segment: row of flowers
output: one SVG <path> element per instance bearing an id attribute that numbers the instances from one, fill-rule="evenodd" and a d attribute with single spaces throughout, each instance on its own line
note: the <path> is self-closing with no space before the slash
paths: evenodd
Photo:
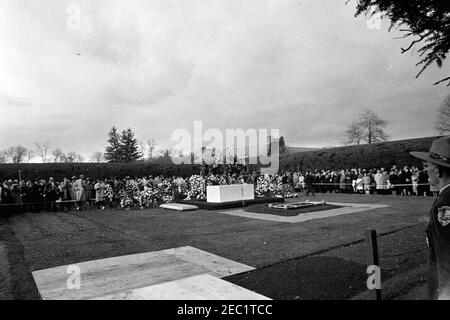
<path id="1" fill-rule="evenodd" d="M 112 204 L 118 201 L 121 207 L 126 209 L 134 207 L 147 208 L 152 207 L 159 203 L 167 203 L 172 202 L 177 199 L 192 200 L 206 200 L 206 186 L 213 185 L 242 184 L 246 181 L 242 178 L 232 178 L 227 180 L 223 175 L 213 175 L 205 177 L 198 175 L 193 175 L 187 179 L 179 178 L 173 179 L 169 179 L 158 177 L 151 181 L 146 179 L 133 180 L 133 179 L 126 180 L 124 184 L 114 190 L 113 186 L 107 184 L 105 188 L 105 197 L 107 202 Z M 255 193 L 260 196 L 268 195 L 291 198 L 299 196 L 290 185 L 283 185 L 281 176 L 274 175 L 273 177 L 261 176 L 256 180 Z"/>
<path id="2" fill-rule="evenodd" d="M 300 196 L 299 193 L 295 192 L 293 186 L 289 184 L 283 184 L 281 176 L 276 175 L 274 176 L 260 176 L 258 177 L 255 189 L 255 193 L 260 196 L 265 195 L 281 197 L 288 198 L 295 198 Z"/>

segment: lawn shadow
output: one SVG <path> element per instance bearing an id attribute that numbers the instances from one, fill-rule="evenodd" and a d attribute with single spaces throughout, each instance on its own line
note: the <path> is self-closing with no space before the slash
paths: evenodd
<path id="1" fill-rule="evenodd" d="M 223 279 L 276 300 L 284 299 L 289 300 L 341 300 L 349 298 L 365 289 L 367 277 L 365 265 L 351 261 L 333 257 L 315 256 L 275 264 L 270 266 L 244 273 L 233 275 Z"/>

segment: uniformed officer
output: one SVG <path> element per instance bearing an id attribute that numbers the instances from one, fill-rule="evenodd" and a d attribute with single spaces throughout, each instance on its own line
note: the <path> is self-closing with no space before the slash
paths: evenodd
<path id="1" fill-rule="evenodd" d="M 429 295 L 431 299 L 450 299 L 450 136 L 446 136 L 433 141 L 431 148 L 429 152 L 411 152 L 411 155 L 425 161 L 425 166 L 429 176 L 429 182 L 439 190 L 439 194 L 432 207 L 430 212 L 429 221 L 426 232 L 429 250 L 428 265 L 428 281 Z"/>

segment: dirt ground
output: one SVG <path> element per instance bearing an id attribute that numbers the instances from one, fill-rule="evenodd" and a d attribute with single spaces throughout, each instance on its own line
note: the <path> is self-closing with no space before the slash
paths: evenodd
<path id="1" fill-rule="evenodd" d="M 385 204 L 389 207 L 368 211 L 293 224 L 232 216 L 215 211 L 202 210 L 180 213 L 158 209 L 128 211 L 116 210 L 55 213 L 27 213 L 3 219 L 0 228 L 0 254 L 7 252 L 8 266 L 0 265 L 0 274 L 5 267 L 10 274 L 8 282 L 0 280 L 0 299 L 40 299 L 30 271 L 96 259 L 165 249 L 189 245 L 257 268 L 252 272 L 231 276 L 227 280 L 275 299 L 348 299 L 364 295 L 367 278 L 364 239 L 364 229 L 375 228 L 378 234 L 383 283 L 389 283 L 393 289 L 386 288 L 386 298 L 393 299 L 403 296 L 413 288 L 424 286 L 423 269 L 426 262 L 426 245 L 424 233 L 428 212 L 434 198 L 392 196 L 329 194 L 318 195 L 308 199 L 342 202 Z M 403 275 L 402 281 L 394 281 Z"/>

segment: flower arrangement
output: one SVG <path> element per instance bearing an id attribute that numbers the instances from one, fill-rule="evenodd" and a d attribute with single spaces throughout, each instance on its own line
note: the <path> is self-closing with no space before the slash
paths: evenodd
<path id="1" fill-rule="evenodd" d="M 138 203 L 141 208 L 147 208 L 151 207 L 155 198 L 157 191 L 155 192 L 151 186 L 145 185 L 142 191 L 140 191 Z"/>
<path id="2" fill-rule="evenodd" d="M 258 195 L 263 195 L 267 193 L 269 189 L 269 180 L 264 177 L 265 176 L 260 176 L 259 178 L 258 176 L 257 183 L 255 189 L 255 193 Z"/>
<path id="3" fill-rule="evenodd" d="M 129 197 L 128 198 L 128 194 L 124 191 L 124 192 L 120 200 L 120 203 L 121 207 L 127 210 L 129 210 L 133 204 L 133 200 Z"/>
<path id="4" fill-rule="evenodd" d="M 161 177 L 159 177 L 155 179 L 156 189 L 155 196 L 158 202 L 162 202 L 165 203 L 169 202 L 173 202 L 173 196 L 172 196 L 174 188 L 174 185 L 170 179 L 165 179 Z"/>
<path id="5" fill-rule="evenodd" d="M 179 198 L 184 198 L 187 196 L 188 188 L 188 184 L 185 179 L 181 178 L 176 178 L 173 182 L 173 188 L 176 189 L 177 189 Z"/>
<path id="6" fill-rule="evenodd" d="M 275 175 L 271 177 L 269 176 L 260 176 L 257 180 L 257 184 L 255 188 L 255 193 L 258 195 L 262 195 L 270 193 L 271 195 L 278 196 L 282 196 L 284 193 L 282 180 L 282 176 Z"/>
<path id="7" fill-rule="evenodd" d="M 134 206 L 138 205 L 140 200 L 140 192 L 138 184 L 138 182 L 130 179 L 125 182 L 125 187 L 123 191 L 121 199 L 120 204 L 122 208 L 129 209 Z"/>
<path id="8" fill-rule="evenodd" d="M 206 185 L 216 185 L 239 184 L 246 183 L 242 176 L 238 177 L 237 175 L 228 177 L 228 181 L 224 175 L 209 175 L 205 177 L 198 175 L 194 175 L 186 179 L 180 177 L 173 179 L 160 176 L 154 178 L 130 179 L 105 185 L 105 196 L 110 204 L 114 204 L 115 196 L 118 195 L 120 200 L 120 206 L 126 210 L 133 208 L 149 208 L 159 203 L 168 203 L 180 198 L 187 200 L 206 200 Z M 267 176 L 259 176 L 256 181 L 255 192 L 258 196 L 269 195 L 279 197 L 292 198 L 299 197 L 299 194 L 294 192 L 293 187 L 282 183 L 282 176 L 277 175 Z"/>
<path id="9" fill-rule="evenodd" d="M 114 192 L 112 187 L 110 184 L 106 184 L 105 187 L 105 198 L 106 202 L 110 208 L 113 208 L 115 206 L 114 199 Z"/>
<path id="10" fill-rule="evenodd" d="M 172 195 L 166 194 L 167 195 L 163 195 L 161 198 L 162 202 L 164 203 L 168 203 L 173 202 L 173 198 Z"/>
<path id="11" fill-rule="evenodd" d="M 189 178 L 188 183 L 189 185 L 187 191 L 187 195 L 186 200 L 196 199 L 198 200 L 202 200 L 206 199 L 205 180 L 204 178 L 199 175 L 194 175 Z"/>
<path id="12" fill-rule="evenodd" d="M 104 190 L 105 198 L 106 198 L 108 202 L 112 202 L 113 200 L 114 195 L 113 190 L 113 189 L 110 184 L 106 184 L 105 187 L 105 192 Z"/>

